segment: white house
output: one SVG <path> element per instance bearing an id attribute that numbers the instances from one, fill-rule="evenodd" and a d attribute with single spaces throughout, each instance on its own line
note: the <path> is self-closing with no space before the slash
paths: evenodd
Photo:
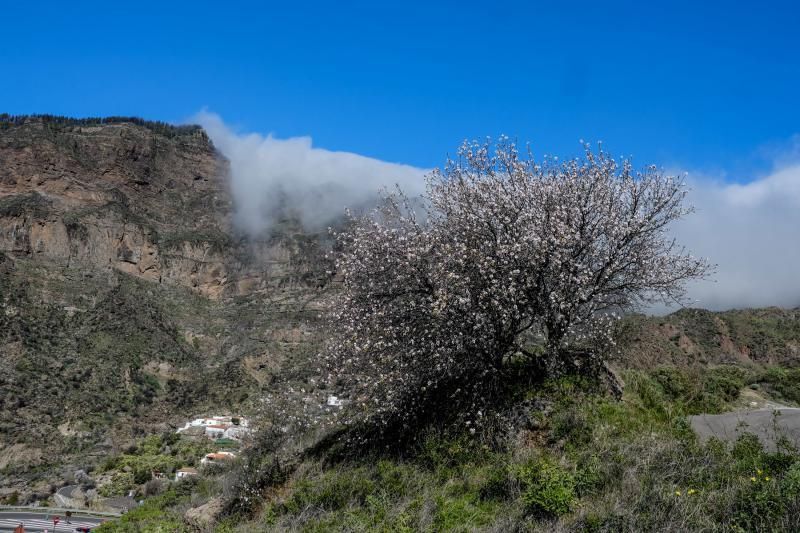
<path id="1" fill-rule="evenodd" d="M 246 437 L 250 435 L 251 431 L 249 427 L 243 426 L 229 426 L 224 432 L 224 437 L 235 440 L 241 440 Z"/>
<path id="2" fill-rule="evenodd" d="M 329 406 L 340 407 L 344 404 L 344 400 L 341 399 L 336 396 L 330 395 L 327 399 L 327 405 Z"/>
<path id="3" fill-rule="evenodd" d="M 185 467 L 176 471 L 175 482 L 185 478 L 198 475 L 197 469 L 190 467 Z"/>
<path id="4" fill-rule="evenodd" d="M 228 428 L 228 426 L 220 424 L 214 424 L 205 426 L 205 433 L 208 438 L 215 439 L 223 438 L 225 432 Z"/>
<path id="5" fill-rule="evenodd" d="M 182 427 L 176 430 L 179 433 L 184 432 L 191 428 L 198 427 L 208 428 L 211 427 L 222 427 L 226 429 L 229 427 L 240 427 L 249 428 L 249 422 L 246 418 L 238 416 L 225 416 L 218 416 L 198 418 L 188 422 Z M 209 434 L 207 429 L 206 434 Z"/>

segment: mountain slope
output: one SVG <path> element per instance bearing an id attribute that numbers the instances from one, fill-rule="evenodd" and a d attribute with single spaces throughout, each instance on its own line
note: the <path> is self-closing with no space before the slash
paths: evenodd
<path id="1" fill-rule="evenodd" d="M 316 324 L 327 286 L 324 237 L 308 234 L 291 219 L 258 238 L 246 239 L 231 226 L 232 203 L 227 186 L 227 162 L 218 154 L 203 131 L 196 127 L 176 127 L 133 119 L 67 119 L 56 117 L 12 117 L 0 116 L 0 424 L 0 469 L 4 483 L 17 484 L 36 476 L 58 478 L 58 470 L 85 465 L 144 434 L 169 428 L 200 412 L 254 410 L 262 393 L 279 391 L 301 377 L 305 361 L 318 345 Z"/>
<path id="2" fill-rule="evenodd" d="M 650 368 L 657 365 L 670 364 L 681 366 L 729 363 L 748 365 L 766 365 L 797 366 L 800 362 L 800 309 L 790 310 L 775 308 L 715 312 L 699 309 L 683 309 L 664 317 L 650 317 L 642 315 L 630 315 L 622 321 L 619 328 L 620 364 L 627 367 Z"/>
<path id="3" fill-rule="evenodd" d="M 309 234 L 296 221 L 286 218 L 262 236 L 244 238 L 231 224 L 233 205 L 227 186 L 228 166 L 200 128 L 172 126 L 129 118 L 75 120 L 59 117 L 0 117 L 0 490 L 42 491 L 146 435 L 171 429 L 197 414 L 224 411 L 259 414 L 265 397 L 280 398 L 289 408 L 304 409 L 326 398 L 314 381 L 312 359 L 321 344 L 319 316 L 332 289 L 325 252 L 330 244 L 323 235 Z M 746 367 L 797 366 L 800 347 L 800 310 L 763 309 L 716 313 L 688 308 L 664 317 L 628 316 L 620 322 L 618 367 L 640 369 L 671 365 L 704 371 L 709 366 L 731 363 Z M 795 402 L 794 373 L 775 381 L 775 390 Z"/>

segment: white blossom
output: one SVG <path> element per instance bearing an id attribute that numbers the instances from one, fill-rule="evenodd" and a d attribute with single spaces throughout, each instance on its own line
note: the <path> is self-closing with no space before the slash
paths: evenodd
<path id="1" fill-rule="evenodd" d="M 336 273 L 342 287 L 330 317 L 332 336 L 325 356 L 330 370 L 329 383 L 337 382 L 350 399 L 349 413 L 356 418 L 366 416 L 382 421 L 412 421 L 440 394 L 452 401 L 479 404 L 487 389 L 501 374 L 507 358 L 523 349 L 523 336 L 542 338 L 553 361 L 569 346 L 608 337 L 615 314 L 657 301 L 680 302 L 684 296 L 683 281 L 708 275 L 711 266 L 704 260 L 694 258 L 663 232 L 670 223 L 692 211 L 684 203 L 686 191 L 681 178 L 667 176 L 652 166 L 636 173 L 628 160 L 617 161 L 602 151 L 595 153 L 586 146 L 585 157 L 559 162 L 553 157 L 538 163 L 530 154 L 522 158 L 514 144 L 502 137 L 498 143 L 465 143 L 443 170 L 429 174 L 427 192 L 420 201 L 411 201 L 399 191 L 387 194 L 379 208 L 362 217 L 348 213 L 349 227 L 337 235 Z"/>

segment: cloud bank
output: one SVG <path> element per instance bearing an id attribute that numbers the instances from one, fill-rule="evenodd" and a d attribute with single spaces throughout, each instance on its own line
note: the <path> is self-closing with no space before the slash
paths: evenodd
<path id="1" fill-rule="evenodd" d="M 791 308 L 800 306 L 800 162 L 783 164 L 768 175 L 744 184 L 733 184 L 704 177 L 690 177 L 689 184 L 692 189 L 687 200 L 696 207 L 696 212 L 678 223 L 673 228 L 678 241 L 686 246 L 694 255 L 706 257 L 719 266 L 713 281 L 699 281 L 689 285 L 688 295 L 697 301 L 694 306 L 717 310 L 748 307 L 778 306 Z"/>
<path id="2" fill-rule="evenodd" d="M 688 296 L 694 301 L 693 306 L 716 310 L 769 306 L 800 307 L 800 160 L 796 149 L 789 158 L 775 158 L 780 164 L 769 174 L 744 184 L 734 184 L 710 177 L 690 174 L 689 183 L 691 190 L 688 200 L 697 210 L 672 228 L 677 240 L 695 255 L 708 258 L 719 267 L 712 280 L 695 282 L 688 286 Z M 262 233 L 287 214 L 297 215 L 308 229 L 321 229 L 343 213 L 346 207 L 359 208 L 372 204 L 382 188 L 399 185 L 412 196 L 423 192 L 426 170 L 406 165 L 390 163 L 351 153 L 331 151 L 314 147 L 309 137 L 283 139 L 255 134 L 240 134 L 233 131 L 215 114 L 204 112 L 193 118 L 204 127 L 219 150 L 230 160 L 232 192 L 236 207 L 235 219 L 240 228 L 252 235 Z M 650 312 L 670 312 L 676 309 L 659 307 Z"/>
<path id="3" fill-rule="evenodd" d="M 420 194 L 425 188 L 424 177 L 426 170 L 407 165 L 390 163 L 352 153 L 332 151 L 314 147 L 310 137 L 281 139 L 257 134 L 240 134 L 232 131 L 217 114 L 201 112 L 192 119 L 203 126 L 216 146 L 230 160 L 232 194 L 236 208 L 235 223 L 250 235 L 257 235 L 268 229 L 286 215 L 297 215 L 307 229 L 321 229 L 344 213 L 345 208 L 359 208 L 373 203 L 382 189 L 398 185 L 410 195 Z"/>

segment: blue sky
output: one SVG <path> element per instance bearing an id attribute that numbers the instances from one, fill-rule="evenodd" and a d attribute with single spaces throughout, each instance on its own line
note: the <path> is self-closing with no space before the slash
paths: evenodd
<path id="1" fill-rule="evenodd" d="M 649 2 L 612 3 L 452 2 L 300 2 L 296 3 L 202 2 L 2 2 L 0 112 L 77 115 L 137 115 L 152 119 L 181 122 L 205 107 L 239 129 L 285 136 L 311 135 L 316 146 L 425 167 L 436 166 L 465 138 L 508 135 L 532 142 L 536 151 L 567 155 L 579 150 L 578 140 L 602 140 L 614 154 L 632 154 L 638 162 L 697 169 L 739 181 L 766 167 L 800 129 L 800 38 L 800 9 L 796 3 L 697 2 L 658 7 Z"/>
<path id="2" fill-rule="evenodd" d="M 423 169 L 441 165 L 463 140 L 503 134 L 531 143 L 535 153 L 568 156 L 580 153 L 579 140 L 600 141 L 615 155 L 632 155 L 638 165 L 653 163 L 672 171 L 689 171 L 690 198 L 698 211 L 673 229 L 681 244 L 720 265 L 715 279 L 689 288 L 698 305 L 718 309 L 743 306 L 800 305 L 799 247 L 800 207 L 800 4 L 789 2 L 670 2 L 667 8 L 652 2 L 395 2 L 162 2 L 1 1 L 0 112 L 61 114 L 75 116 L 130 115 L 172 122 L 202 120 L 217 146 L 231 161 L 231 184 L 240 224 L 259 232 L 268 221 L 261 216 L 279 186 L 303 200 L 312 223 L 360 202 L 378 186 L 399 183 L 411 192 L 421 189 Z M 331 182 L 341 194 L 320 200 L 315 191 L 331 190 Z"/>

